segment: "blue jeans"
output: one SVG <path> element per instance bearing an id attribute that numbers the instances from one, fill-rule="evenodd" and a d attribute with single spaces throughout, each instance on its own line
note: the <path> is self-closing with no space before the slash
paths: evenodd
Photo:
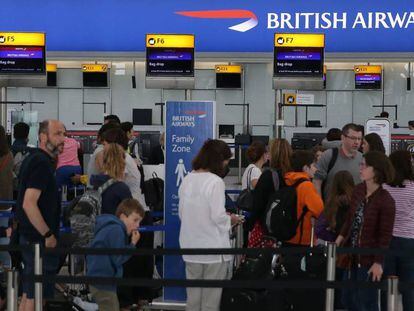
<path id="1" fill-rule="evenodd" d="M 384 271 L 384 275 L 387 276 L 396 275 L 401 282 L 414 282 L 414 257 L 387 256 L 385 262 Z M 403 238 L 399 237 L 393 237 L 390 246 L 390 250 L 414 250 L 414 239 Z M 414 310 L 414 289 L 407 289 L 401 291 L 402 296 L 403 310 Z M 386 306 L 386 300 L 381 303 Z"/>
<path id="2" fill-rule="evenodd" d="M 342 291 L 342 301 L 345 308 L 349 311 L 379 311 L 378 298 L 378 293 L 377 289 L 373 288 L 360 288 L 357 287 L 353 288 L 344 288 Z M 369 279 L 368 270 L 370 269 L 363 267 L 359 268 L 353 268 L 350 270 L 344 270 L 343 280 L 360 281 L 368 281 Z"/>
<path id="3" fill-rule="evenodd" d="M 56 275 L 58 271 L 59 259 L 58 255 L 52 254 L 43 254 L 42 259 L 42 269 L 43 275 Z M 23 266 L 23 270 L 22 274 L 26 277 L 33 277 L 34 273 L 34 249 L 33 248 L 22 251 Z M 22 280 L 22 287 L 23 293 L 26 293 L 28 299 L 34 299 L 34 282 L 29 280 Z M 54 289 L 55 283 L 43 283 L 43 297 L 46 299 L 54 298 Z M 31 246 L 35 243 L 29 241 L 28 239 L 21 235 L 20 236 L 20 244 L 23 246 Z M 43 246 L 44 243 L 39 243 Z"/>

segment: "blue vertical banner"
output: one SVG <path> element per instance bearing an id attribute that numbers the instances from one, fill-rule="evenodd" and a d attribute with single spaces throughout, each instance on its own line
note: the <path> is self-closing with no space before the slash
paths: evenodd
<path id="1" fill-rule="evenodd" d="M 178 194 L 179 187 L 183 179 L 192 169 L 192 161 L 206 140 L 210 138 L 215 138 L 216 119 L 215 102 L 211 101 L 166 101 L 166 124 L 165 147 L 166 152 L 165 163 L 165 206 L 164 219 L 167 229 L 165 233 L 164 242 L 165 248 L 179 248 L 179 238 L 180 222 L 178 214 L 179 201 Z M 185 279 L 185 266 L 181 256 L 165 256 L 164 261 L 164 278 L 169 279 Z M 164 300 L 175 301 L 186 301 L 186 293 L 185 288 L 177 288 L 169 287 L 164 289 Z"/>

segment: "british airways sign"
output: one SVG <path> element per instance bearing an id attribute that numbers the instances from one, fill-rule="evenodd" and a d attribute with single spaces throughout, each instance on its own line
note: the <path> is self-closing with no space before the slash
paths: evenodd
<path id="1" fill-rule="evenodd" d="M 271 52 L 273 48 L 273 37 L 275 32 L 314 32 L 326 34 L 326 52 L 414 52 L 414 10 L 413 1 L 403 0 L 333 0 L 329 1 L 325 0 L 234 0 L 230 1 L 216 0 L 162 0 L 86 0 L 82 1 L 64 0 L 48 0 L 38 1 L 23 0 L 19 1 L 5 1 L 2 5 L 0 24 L 0 31 L 39 31 L 47 33 L 47 50 L 52 51 L 109 51 L 120 52 L 145 50 L 145 33 L 172 33 L 195 34 L 197 52 Z"/>

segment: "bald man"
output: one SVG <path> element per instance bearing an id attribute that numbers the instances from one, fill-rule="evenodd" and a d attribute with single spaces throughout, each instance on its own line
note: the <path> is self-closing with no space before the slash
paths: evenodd
<path id="1" fill-rule="evenodd" d="M 28 157 L 23 163 L 20 173 L 20 181 L 17 201 L 16 206 L 16 213 L 19 224 L 20 244 L 23 246 L 30 246 L 38 242 L 43 247 L 54 248 L 57 244 L 57 240 L 59 232 L 60 206 L 58 191 L 55 178 L 55 172 L 57 155 L 63 151 L 65 135 L 65 129 L 63 124 L 57 120 L 45 120 L 39 124 L 39 148 L 34 149 Z M 34 310 L 34 281 L 23 280 L 23 295 L 19 309 L 21 311 L 30 311 Z M 43 262 L 43 274 L 56 274 L 60 257 L 54 254 L 44 254 L 42 258 Z M 34 251 L 30 248 L 22 252 L 23 264 L 24 264 L 23 275 L 28 276 L 33 275 L 34 271 Z M 44 284 L 43 295 L 45 299 L 53 298 L 54 288 L 54 284 Z"/>

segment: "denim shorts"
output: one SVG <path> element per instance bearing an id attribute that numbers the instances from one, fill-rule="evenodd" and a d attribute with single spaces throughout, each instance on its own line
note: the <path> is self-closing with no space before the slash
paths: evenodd
<path id="1" fill-rule="evenodd" d="M 22 273 L 24 277 L 34 277 L 34 250 L 33 245 L 35 244 L 20 234 L 20 246 L 33 246 L 29 248 L 22 251 L 23 269 Z M 56 275 L 58 271 L 59 260 L 59 256 L 54 254 L 45 254 L 42 256 L 43 270 L 43 275 Z M 34 299 L 34 281 L 32 280 L 23 279 L 22 284 L 22 291 L 26 294 L 28 299 Z M 44 282 L 43 285 L 43 298 L 49 299 L 54 297 L 54 283 L 48 283 Z M 45 243 L 41 242 L 41 247 L 44 248 L 44 244 Z"/>

